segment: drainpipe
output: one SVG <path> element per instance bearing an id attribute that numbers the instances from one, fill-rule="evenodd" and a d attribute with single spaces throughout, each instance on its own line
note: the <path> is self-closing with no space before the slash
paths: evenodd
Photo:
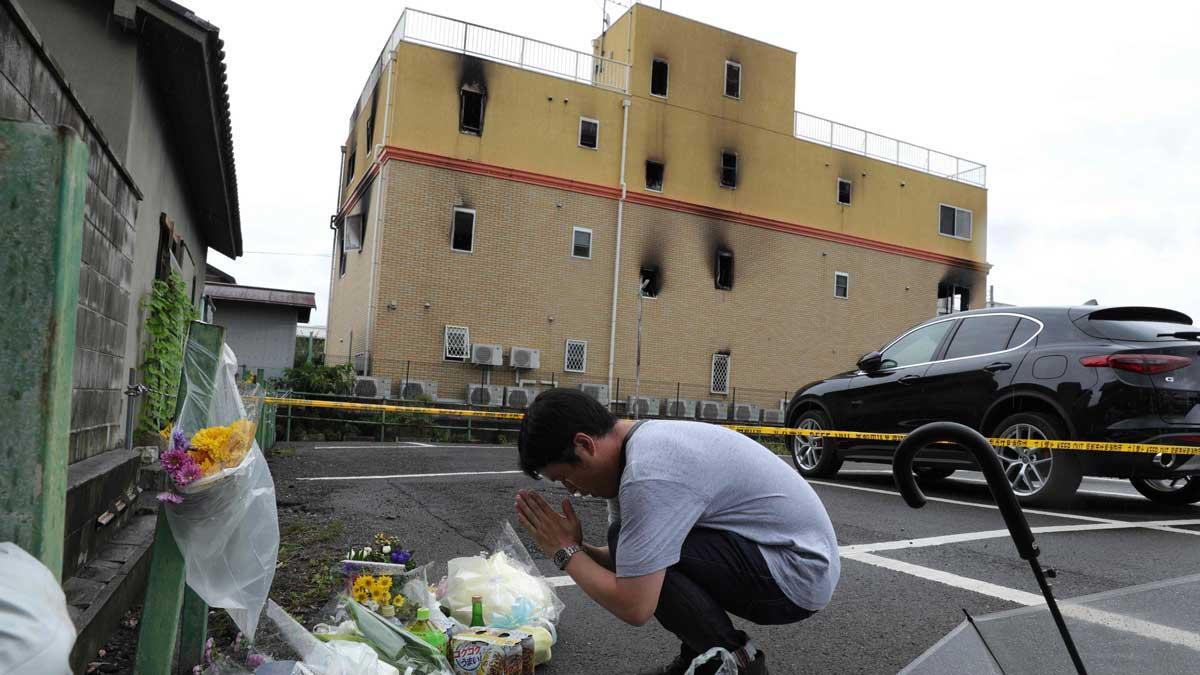
<path id="1" fill-rule="evenodd" d="M 627 194 L 626 177 L 626 157 L 629 111 L 631 103 L 630 98 L 622 99 L 623 118 L 620 166 L 620 195 L 617 216 L 611 312 L 607 386 L 610 392 L 612 391 L 615 357 L 615 341 L 616 337 L 621 255 L 621 245 L 623 225 L 623 209 Z"/>
<path id="2" fill-rule="evenodd" d="M 376 215 L 375 227 L 373 228 L 372 255 L 368 294 L 368 312 L 365 345 L 365 369 L 368 375 L 371 371 L 371 340 L 376 303 L 374 291 L 378 274 L 378 263 L 380 251 L 380 232 L 383 226 L 383 214 L 379 211 L 386 186 L 386 178 L 382 161 L 382 149 L 387 147 L 387 138 L 390 127 L 390 117 L 393 82 L 392 72 L 395 52 L 393 50 L 387 53 L 387 71 L 381 67 L 380 77 L 384 77 L 385 71 L 388 81 L 385 102 L 384 128 L 380 144 L 376 146 L 375 161 L 379 166 L 377 177 L 378 184 L 375 190 L 375 204 L 371 209 Z"/>

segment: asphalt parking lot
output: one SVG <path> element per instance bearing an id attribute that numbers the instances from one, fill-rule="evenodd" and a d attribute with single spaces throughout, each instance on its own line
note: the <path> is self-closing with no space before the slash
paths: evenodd
<path id="1" fill-rule="evenodd" d="M 1019 558 L 979 474 L 964 471 L 925 492 L 931 501 L 923 510 L 909 510 L 896 492 L 886 466 L 848 463 L 835 481 L 812 481 L 831 516 L 842 549 L 843 575 L 831 605 L 805 622 L 785 627 L 742 626 L 766 652 L 772 673 L 895 673 L 962 621 L 964 609 L 977 616 L 1039 602 L 1040 596 L 1027 563 Z M 293 509 L 344 522 L 346 547 L 367 542 L 376 531 L 397 535 L 418 551 L 421 561 L 439 560 L 441 575 L 449 558 L 474 554 L 486 548 L 488 534 L 505 518 L 513 521 L 513 498 L 517 489 L 535 487 L 557 504 L 567 492 L 555 484 L 532 481 L 517 470 L 515 447 L 413 443 L 367 444 L 330 442 L 280 444 L 290 451 L 271 460 L 282 510 Z M 1159 506 L 1138 495 L 1126 481 L 1086 478 L 1075 501 L 1068 508 L 1025 511 L 1041 548 L 1043 564 L 1057 569 L 1055 596 L 1067 598 L 1200 573 L 1200 507 Z M 553 661 L 538 671 L 545 674 L 630 673 L 673 658 L 678 646 L 673 636 L 652 622 L 643 628 L 628 627 L 594 604 L 526 540 L 527 547 L 544 574 L 568 582 L 557 590 L 568 607 L 560 621 Z M 607 514 L 602 499 L 575 500 L 588 540 L 601 540 Z"/>

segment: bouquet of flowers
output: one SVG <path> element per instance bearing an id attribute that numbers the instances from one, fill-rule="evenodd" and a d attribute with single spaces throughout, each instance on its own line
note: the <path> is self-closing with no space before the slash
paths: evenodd
<path id="1" fill-rule="evenodd" d="M 226 426 L 212 426 L 201 429 L 189 437 L 180 426 L 164 430 L 169 438 L 169 448 L 160 455 L 160 464 L 174 487 L 174 491 L 161 492 L 157 496 L 160 501 L 180 504 L 184 499 L 181 493 L 202 489 L 224 470 L 235 469 L 245 462 L 253 445 L 257 426 L 255 420 L 242 418 Z"/>
<path id="2" fill-rule="evenodd" d="M 387 617 L 403 618 L 415 614 L 416 605 L 410 602 L 401 589 L 410 579 L 424 574 L 424 568 L 418 569 L 412 551 L 402 548 L 398 539 L 379 532 L 373 539 L 373 545 L 350 549 L 341 566 L 346 592 L 354 600 Z"/>

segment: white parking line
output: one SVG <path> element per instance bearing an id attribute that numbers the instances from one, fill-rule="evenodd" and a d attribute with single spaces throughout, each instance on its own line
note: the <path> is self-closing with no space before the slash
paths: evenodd
<path id="1" fill-rule="evenodd" d="M 303 477 L 294 479 L 301 481 L 326 481 L 349 480 L 368 480 L 393 479 L 448 477 L 492 475 L 519 474 L 524 473 L 519 470 L 506 470 L 502 471 L 487 471 L 465 472 L 439 473 L 405 474 L 379 475 L 347 476 L 309 477 Z"/>
<path id="2" fill-rule="evenodd" d="M 839 547 L 839 551 L 844 557 L 850 554 L 928 547 L 997 538 L 1005 538 L 1010 536 L 1008 529 L 955 534 L 940 536 L 865 544 L 850 545 Z M 1165 527 L 1200 524 L 1200 519 L 1188 519 L 1141 522 L 1121 522 L 1072 525 L 1046 526 L 1030 528 L 1034 534 L 1081 532 L 1141 528 L 1159 529 Z M 1200 535 L 1200 532 L 1185 530 L 1168 530 L 1174 532 Z"/>

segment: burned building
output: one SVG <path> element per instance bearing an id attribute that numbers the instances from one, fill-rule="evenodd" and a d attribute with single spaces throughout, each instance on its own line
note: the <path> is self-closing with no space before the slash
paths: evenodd
<path id="1" fill-rule="evenodd" d="M 588 385 L 590 391 L 623 407 L 636 386 L 643 397 L 709 402 L 732 417 L 739 402 L 776 410 L 782 397 L 805 382 L 843 369 L 902 329 L 942 311 L 967 309 L 983 292 L 987 272 L 985 168 L 980 164 L 794 111 L 796 53 L 637 3 L 584 53 L 413 10 L 404 12 L 355 104 L 342 157 L 339 209 L 332 219 L 328 358 L 353 364 L 381 395 L 428 394 L 440 399 L 515 405 L 548 384 Z"/>

